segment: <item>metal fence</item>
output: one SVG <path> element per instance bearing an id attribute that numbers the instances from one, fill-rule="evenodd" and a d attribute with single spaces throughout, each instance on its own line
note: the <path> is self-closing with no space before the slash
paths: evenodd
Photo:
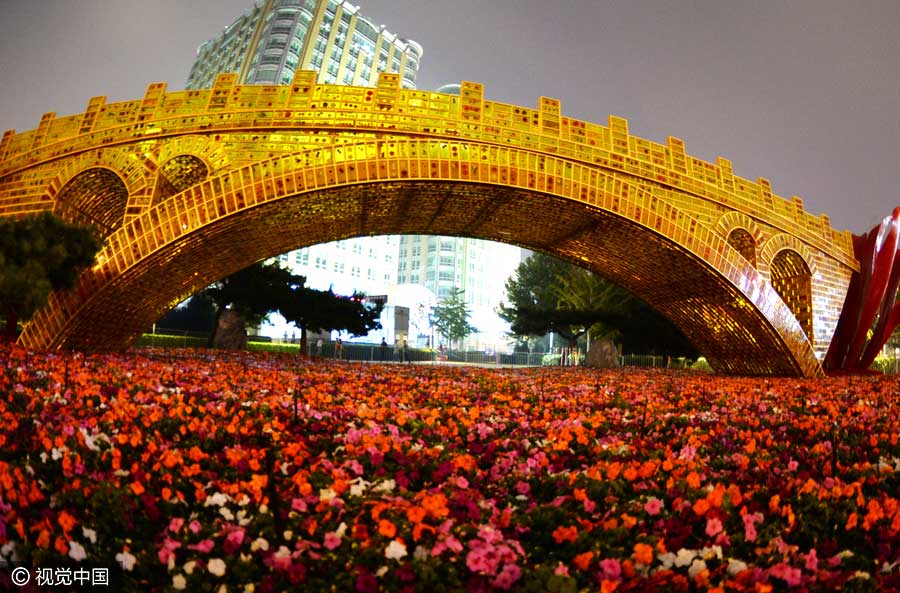
<path id="1" fill-rule="evenodd" d="M 449 363 L 488 366 L 582 366 L 587 352 L 570 348 L 556 349 L 551 353 L 539 352 L 489 353 L 474 351 L 440 351 L 424 348 L 403 348 L 393 345 L 382 346 L 374 343 L 344 342 L 339 348 L 337 342 L 308 340 L 306 354 L 313 358 L 365 362 L 436 364 Z M 207 347 L 208 334 L 204 333 L 156 328 L 156 333 L 143 335 L 136 341 L 136 346 L 187 348 Z M 711 370 L 704 359 L 695 360 L 662 356 L 626 354 L 619 357 L 620 367 L 631 367 Z M 300 343 L 249 336 L 248 350 L 298 354 L 301 348 Z M 898 374 L 898 359 L 879 359 L 877 368 L 886 374 Z"/>

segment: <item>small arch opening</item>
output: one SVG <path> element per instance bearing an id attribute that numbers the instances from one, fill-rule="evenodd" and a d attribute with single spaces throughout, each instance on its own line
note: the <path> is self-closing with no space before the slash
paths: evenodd
<path id="1" fill-rule="evenodd" d="M 812 341 L 813 331 L 811 297 L 811 272 L 807 264 L 800 254 L 790 249 L 785 249 L 776 254 L 771 263 L 770 269 L 772 286 L 793 313 L 810 341 Z"/>
<path id="2" fill-rule="evenodd" d="M 178 155 L 168 160 L 160 166 L 157 175 L 157 180 L 152 203 L 155 205 L 201 182 L 207 178 L 210 169 L 203 160 L 193 155 Z"/>
<path id="3" fill-rule="evenodd" d="M 93 226 L 101 237 L 106 238 L 122 225 L 129 195 L 124 181 L 112 170 L 104 168 L 92 168 L 79 173 L 67 182 L 57 194 L 54 212 L 64 219 L 79 224 Z"/>
<path id="4" fill-rule="evenodd" d="M 736 228 L 728 234 L 727 242 L 730 246 L 735 249 L 755 268 L 757 268 L 757 245 L 755 240 L 749 232 L 741 228 Z"/>

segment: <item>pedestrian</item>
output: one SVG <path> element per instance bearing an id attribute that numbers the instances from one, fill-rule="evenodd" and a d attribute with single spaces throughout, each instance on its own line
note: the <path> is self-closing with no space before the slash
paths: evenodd
<path id="1" fill-rule="evenodd" d="M 386 362 L 387 358 L 387 346 L 386 339 L 382 337 L 381 346 L 381 360 Z"/>
<path id="2" fill-rule="evenodd" d="M 408 343 L 406 339 L 404 339 L 401 354 L 401 362 L 410 363 L 408 349 Z"/>
<path id="3" fill-rule="evenodd" d="M 319 338 L 316 343 L 316 353 L 318 357 L 322 357 L 323 343 L 323 339 Z"/>
<path id="4" fill-rule="evenodd" d="M 342 360 L 343 354 L 343 343 L 341 338 L 337 338 L 335 345 L 335 356 L 338 360 Z"/>

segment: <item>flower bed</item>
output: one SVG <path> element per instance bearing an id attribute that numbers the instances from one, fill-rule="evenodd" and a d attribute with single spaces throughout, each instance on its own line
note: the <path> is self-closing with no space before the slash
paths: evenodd
<path id="1" fill-rule="evenodd" d="M 278 355 L 148 351 L 110 356 L 34 355 L 8 345 L 1 350 L 0 392 L 0 555 L 32 566 L 115 565 L 116 590 L 257 591 L 670 591 L 893 590 L 900 588 L 900 463 L 898 390 L 896 381 L 874 377 L 821 380 L 721 378 L 687 371 L 596 371 L 574 368 L 507 370 L 304 362 Z"/>

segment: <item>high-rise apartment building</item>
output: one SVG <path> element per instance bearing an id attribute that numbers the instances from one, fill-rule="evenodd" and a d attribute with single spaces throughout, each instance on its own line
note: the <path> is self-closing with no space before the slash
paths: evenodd
<path id="1" fill-rule="evenodd" d="M 358 7 L 343 0 L 258 0 L 218 36 L 200 45 L 186 88 L 210 88 L 219 73 L 237 72 L 239 84 L 290 84 L 297 69 L 318 71 L 317 83 L 375 86 L 379 72 L 400 73 L 402 87 L 414 89 L 422 48 L 416 41 L 400 38 L 362 16 Z M 518 262 L 518 248 L 473 239 L 415 236 L 360 238 L 307 247 L 278 257 L 279 262 L 307 278 L 308 286 L 348 294 L 355 289 L 370 294 L 389 294 L 393 284 L 418 284 L 431 290 L 439 298 L 446 296 L 453 287 L 462 288 L 473 313 L 472 323 L 483 333 L 472 342 L 499 346 L 504 332 L 494 311 L 505 294 L 504 283 Z M 459 94 L 459 85 L 447 85 L 437 91 Z M 270 331 L 278 337 L 281 327 Z"/>
<path id="2" fill-rule="evenodd" d="M 200 46 L 187 82 L 187 88 L 207 88 L 212 86 L 219 73 L 237 72 L 239 84 L 289 84 L 298 69 L 317 70 L 319 83 L 375 86 L 379 72 L 399 73 L 403 87 L 414 89 L 422 47 L 414 41 L 401 38 L 362 16 L 358 7 L 343 0 L 259 0 L 216 37 Z M 279 256 L 278 260 L 293 271 L 306 277 L 308 286 L 319 289 L 333 288 L 337 293 L 348 294 L 355 290 L 373 294 L 385 294 L 396 281 L 397 237 L 377 237 L 353 239 L 309 247 Z"/>
<path id="3" fill-rule="evenodd" d="M 362 16 L 358 7 L 343 0 L 260 0 L 215 38 L 200 45 L 185 88 L 211 88 L 218 74 L 225 72 L 238 73 L 238 84 L 290 84 L 296 69 L 318 70 L 318 83 L 374 86 L 381 71 L 401 74 L 401 86 L 415 89 L 416 77 L 423 50 L 415 41 L 400 38 Z"/>

